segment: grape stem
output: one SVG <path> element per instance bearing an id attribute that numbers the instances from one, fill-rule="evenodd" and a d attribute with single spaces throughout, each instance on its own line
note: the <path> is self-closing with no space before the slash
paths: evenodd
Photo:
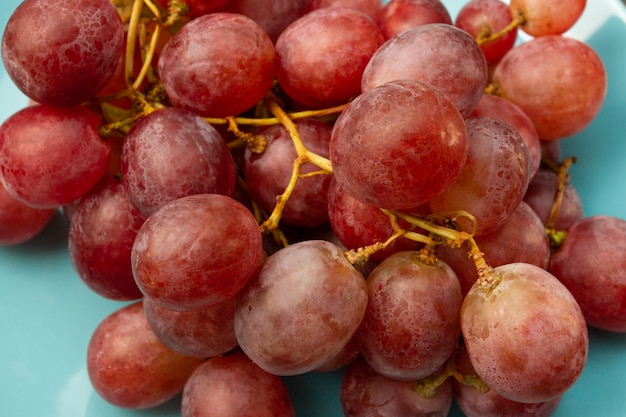
<path id="1" fill-rule="evenodd" d="M 282 194 L 277 197 L 277 202 L 270 216 L 261 224 L 260 228 L 263 233 L 267 233 L 274 230 L 278 227 L 282 213 L 287 202 L 294 190 L 297 182 L 300 177 L 300 173 L 302 166 L 309 162 L 320 168 L 324 174 L 332 174 L 333 170 L 330 160 L 308 150 L 303 143 L 301 139 L 296 126 L 293 121 L 289 116 L 278 104 L 275 99 L 269 97 L 266 101 L 266 105 L 268 109 L 280 122 L 289 134 L 296 151 L 297 157 L 294 161 L 290 180 L 286 188 Z"/>
<path id="2" fill-rule="evenodd" d="M 550 242 L 551 249 L 556 250 L 561 247 L 567 235 L 567 231 L 557 230 L 556 227 L 556 223 L 562 207 L 565 191 L 565 187 L 570 180 L 569 171 L 572 164 L 576 163 L 576 157 L 568 157 L 558 164 L 556 165 L 543 160 L 544 165 L 548 165 L 551 169 L 557 173 L 557 184 L 554 198 L 549 215 L 545 225 L 546 233 Z"/>
<path id="3" fill-rule="evenodd" d="M 500 38 L 513 30 L 518 27 L 521 26 L 527 22 L 521 11 L 518 11 L 515 16 L 509 24 L 498 32 L 492 33 L 491 28 L 485 26 L 480 34 L 477 36 L 476 41 L 479 45 L 482 45 L 489 42 L 494 41 Z"/>

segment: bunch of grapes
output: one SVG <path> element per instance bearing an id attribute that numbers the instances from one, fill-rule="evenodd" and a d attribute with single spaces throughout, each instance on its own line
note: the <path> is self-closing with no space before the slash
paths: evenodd
<path id="1" fill-rule="evenodd" d="M 454 400 L 467 416 L 549 416 L 585 368 L 589 346 L 587 325 L 614 332 L 626 332 L 626 230 L 625 220 L 607 216 L 586 217 L 567 171 L 576 158 L 561 158 L 559 141 L 583 130 L 597 115 L 606 94 L 607 76 L 601 59 L 588 45 L 563 35 L 583 14 L 585 0 L 470 0 L 453 20 L 439 0 L 334 0 L 26 0 L 13 12 L 2 37 L 2 60 L 13 81 L 32 102 L 0 125 L 0 245 L 13 245 L 37 236 L 58 209 L 69 219 L 69 256 L 78 276 L 95 294 L 125 303 L 95 328 L 85 360 L 94 390 L 112 405 L 133 409 L 153 408 L 182 393 L 182 416 L 294 416 L 293 404 L 281 377 L 345 369 L 340 396 L 345 416 L 447 416 Z M 519 30 L 530 36 L 528 42 L 516 43 Z"/>

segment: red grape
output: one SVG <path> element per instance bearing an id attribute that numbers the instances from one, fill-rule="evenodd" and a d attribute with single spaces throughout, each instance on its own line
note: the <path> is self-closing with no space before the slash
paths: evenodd
<path id="1" fill-rule="evenodd" d="M 562 245 L 552 256 L 549 269 L 570 291 L 578 302 L 589 325 L 602 329 L 615 332 L 626 332 L 626 256 L 626 220 L 604 215 L 593 215 L 577 221 L 568 229 L 566 237 Z"/>
<path id="2" fill-rule="evenodd" d="M 201 16 L 210 13 L 219 11 L 226 6 L 232 1 L 230 0 L 185 0 L 185 2 L 188 6 L 189 10 L 189 16 L 193 18 Z M 157 0 L 158 3 L 163 7 L 167 9 L 169 0 Z"/>
<path id="3" fill-rule="evenodd" d="M 275 51 L 273 43 L 265 31 L 255 22 L 249 18 L 240 14 L 216 12 L 193 19 L 188 23 L 167 42 L 158 60 L 158 72 L 169 99 L 174 106 L 190 110 L 202 116 L 223 117 L 236 115 L 249 109 L 265 96 L 271 87 L 275 76 L 275 68 L 274 63 Z"/>
<path id="4" fill-rule="evenodd" d="M 500 0 L 473 0 L 466 3 L 459 12 L 455 20 L 455 25 L 471 34 L 476 40 L 481 40 L 481 37 L 488 37 L 506 28 L 513 20 L 509 11 L 509 5 Z M 481 48 L 488 62 L 497 62 L 513 47 L 517 39 L 518 31 L 516 27 L 493 40 L 487 42 L 481 43 Z"/>
<path id="5" fill-rule="evenodd" d="M 24 108 L 11 116 L 0 127 L 0 173 L 4 185 L 12 196 L 30 206 L 38 208 L 53 208 L 68 204 L 82 196 L 98 183 L 103 176 L 108 166 L 110 157 L 110 145 L 99 137 L 98 130 L 101 120 L 96 114 L 82 106 L 56 107 L 45 105 L 35 105 Z"/>
<path id="6" fill-rule="evenodd" d="M 294 417 L 294 412 L 290 396 L 284 383 L 280 378 L 261 369 L 242 353 L 234 353 L 229 355 L 211 358 L 195 370 L 187 382 L 184 388 L 182 400 L 182 417 Z"/>
<path id="7" fill-rule="evenodd" d="M 187 380 L 196 368 L 203 363 L 204 359 L 186 357 L 167 348 L 153 333 L 146 319 L 141 301 L 120 308 L 109 315 L 96 327 L 89 342 L 87 352 L 87 369 L 91 383 L 95 391 L 104 399 L 115 406 L 132 409 L 142 409 L 154 407 L 169 400 L 182 391 Z"/>
<path id="8" fill-rule="evenodd" d="M 586 4 L 586 0 L 510 0 L 510 14 L 515 17 L 522 15 L 524 22 L 520 27 L 525 32 L 534 37 L 562 34 L 572 27 L 578 20 L 584 11 Z"/>
<path id="9" fill-rule="evenodd" d="M 439 0 L 392 0 L 387 2 L 381 11 L 378 20 L 378 24 L 385 39 L 389 39 L 406 30 L 419 25 L 430 23 L 439 23 L 452 24 L 452 19 L 445 5 Z"/>
<path id="10" fill-rule="evenodd" d="M 262 240 L 258 224 L 248 209 L 230 197 L 217 194 L 198 194 L 174 200 L 152 214 L 139 230 L 132 249 L 131 260 L 135 279 L 140 289 L 156 303 L 165 308 L 181 311 L 202 309 L 235 297 L 252 277 L 260 263 L 262 254 Z"/>
<path id="11" fill-rule="evenodd" d="M 316 369 L 335 357 L 350 342 L 363 317 L 367 302 L 367 290 L 365 281 L 362 276 L 347 260 L 340 249 L 332 243 L 320 240 L 310 240 L 292 244 L 270 255 L 260 268 L 258 275 L 242 293 L 235 316 L 235 330 L 240 347 L 255 363 L 268 372 L 279 375 L 297 375 Z"/>
<path id="12" fill-rule="evenodd" d="M 385 377 L 372 370 L 363 359 L 359 358 L 353 362 L 346 368 L 341 385 L 340 396 L 341 405 L 346 417 L 446 417 L 451 408 L 452 402 L 452 383 L 448 380 L 438 388 L 434 397 L 428 398 L 420 394 L 416 389 L 414 381 L 401 381 Z"/>
<path id="13" fill-rule="evenodd" d="M 461 287 L 455 274 L 449 266 L 438 260 L 432 263 L 422 260 L 418 251 L 404 251 L 391 255 L 380 263 L 370 274 L 367 279 L 368 291 L 368 301 L 366 313 L 355 337 L 360 353 L 374 371 L 390 378 L 402 380 L 413 380 L 426 377 L 432 374 L 444 364 L 454 351 L 460 334 L 459 313 L 462 300 Z"/>
<path id="14" fill-rule="evenodd" d="M 555 277 L 542 268 L 527 263 L 513 263 L 494 268 L 493 272 L 502 280 L 492 288 L 483 288 L 476 283 L 465 297 L 460 314 L 463 338 L 472 364 L 476 372 L 488 386 L 501 396 L 515 401 L 529 403 L 546 401 L 562 395 L 577 381 L 587 361 L 588 347 L 588 332 L 581 309 L 572 295 Z"/>
<path id="15" fill-rule="evenodd" d="M 375 22 L 383 6 L 381 0 L 307 0 L 307 12 L 311 12 L 315 10 L 327 7 L 344 7 L 356 9 L 366 14 Z"/>
<path id="16" fill-rule="evenodd" d="M 225 142 L 219 133 L 199 116 L 189 111 L 175 108 L 166 108 L 154 112 L 144 117 L 132 127 L 124 142 L 121 155 L 122 179 L 131 199 L 140 212 L 147 216 L 165 204 L 177 198 L 192 194 L 215 193 L 231 196 L 234 192 L 236 179 L 233 158 Z"/>
<path id="17" fill-rule="evenodd" d="M 410 80 L 400 80 L 390 82 L 370 90 L 357 97 L 341 114 L 334 125 L 330 146 L 334 177 L 348 194 L 369 205 L 391 209 L 412 209 L 429 201 L 441 193 L 453 183 L 464 164 L 468 153 L 469 143 L 465 123 L 457 108 L 443 93 L 418 81 Z"/>
<path id="18" fill-rule="evenodd" d="M 601 59 L 591 47 L 581 41 L 559 35 L 551 35 L 532 39 L 513 48 L 503 57 L 494 70 L 493 81 L 501 96 L 511 101 L 521 108 L 532 120 L 541 139 L 548 140 L 558 139 L 570 136 L 581 131 L 594 119 L 604 100 L 607 88 L 607 76 Z"/>
<path id="19" fill-rule="evenodd" d="M 202 358 L 207 358 L 223 354 L 236 347 L 237 343 L 234 328 L 234 315 L 237 303 L 236 297 L 200 310 L 186 311 L 178 311 L 162 308 L 149 297 L 144 297 L 143 302 L 146 318 L 151 328 L 159 340 L 174 351 L 186 356 Z"/>
<path id="20" fill-rule="evenodd" d="M 0 246 L 14 245 L 25 242 L 29 240 L 40 233 L 51 220 L 54 214 L 54 209 L 39 209 L 28 206 L 13 197 L 0 182 Z"/>
<path id="21" fill-rule="evenodd" d="M 284 192 L 291 178 L 294 160 L 298 157 L 290 135 L 282 125 L 274 125 L 258 129 L 256 133 L 265 137 L 268 141 L 267 146 L 262 154 L 255 154 L 249 148 L 245 149 L 243 170 L 245 178 L 254 200 L 270 213 L 276 204 L 276 197 Z M 327 201 L 327 195 L 329 183 L 332 177 L 328 175 L 316 175 L 311 177 L 299 179 L 283 210 L 281 219 L 284 223 L 296 226 L 311 227 L 328 222 Z M 332 129 L 331 125 L 314 119 L 297 120 L 298 133 L 305 147 L 316 154 L 327 158 L 329 154 L 329 146 Z M 300 173 L 304 174 L 320 170 L 317 166 L 309 163 L 302 166 Z"/>
<path id="22" fill-rule="evenodd" d="M 284 29 L 294 21 L 305 14 L 307 0 L 230 0 L 223 11 L 233 13 L 238 13 L 247 16 L 259 24 L 267 33 L 274 43 L 276 41 Z"/>
<path id="23" fill-rule="evenodd" d="M 488 78 L 487 65 L 484 55 L 475 40 L 466 32 L 449 24 L 437 23 L 428 23 L 411 28 L 390 39 L 376 51 L 363 72 L 361 87 L 364 92 L 393 80 L 410 79 L 420 81 L 441 91 L 455 104 L 463 116 L 469 115 L 483 94 Z"/>
<path id="24" fill-rule="evenodd" d="M 436 212 L 445 212 L 465 210 L 474 216 L 477 222 L 475 234 L 479 235 L 492 232 L 505 222 L 522 200 L 528 186 L 530 164 L 528 151 L 518 132 L 503 121 L 489 117 L 477 117 L 466 120 L 470 141 L 469 154 L 465 165 L 452 185 L 440 195 L 434 198 L 430 203 L 431 211 Z M 458 220 L 462 228 L 468 232 L 472 231 L 472 223 L 466 218 L 462 217 Z"/>
<path id="25" fill-rule="evenodd" d="M 146 219 L 133 205 L 124 186 L 120 182 L 110 184 L 106 183 L 96 188 L 81 199 L 71 219 L 68 241 L 68 249 L 71 262 L 81 280 L 92 290 L 103 297 L 116 300 L 131 300 L 141 298 L 142 294 L 134 280 L 130 259 L 133 243 L 139 229 Z"/>
<path id="26" fill-rule="evenodd" d="M 285 29 L 276 42 L 277 70 L 277 80 L 287 95 L 297 102 L 315 108 L 323 108 L 343 104 L 361 92 L 361 79 L 364 69 L 372 56 L 384 40 L 376 24 L 362 12 L 348 8 L 329 7 L 317 10 L 307 14 L 296 20 Z"/>
<path id="27" fill-rule="evenodd" d="M 2 59 L 8 74 L 23 93 L 36 102 L 44 104 L 61 105 L 77 105 L 95 96 L 106 84 L 111 77 L 122 54 L 123 26 L 116 9 L 110 0 L 25 0 L 13 13 L 5 28 L 2 40 Z"/>

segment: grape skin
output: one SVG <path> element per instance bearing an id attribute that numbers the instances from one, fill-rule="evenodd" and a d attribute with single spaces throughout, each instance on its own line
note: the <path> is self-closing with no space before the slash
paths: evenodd
<path id="1" fill-rule="evenodd" d="M 440 23 L 430 23 L 413 27 L 386 41 L 374 54 L 364 70 L 360 88 L 364 92 L 393 80 L 411 79 L 419 81 L 439 90 L 453 102 L 463 116 L 468 116 L 480 99 L 488 81 L 487 63 L 483 53 L 474 39 L 466 32 L 452 25 Z"/>
<path id="2" fill-rule="evenodd" d="M 574 223 L 568 230 L 564 243 L 552 256 L 549 269 L 572 293 L 580 305 L 588 325 L 612 332 L 626 332 L 626 256 L 626 220 L 604 215 L 594 215 L 582 219 Z"/>
<path id="3" fill-rule="evenodd" d="M 277 80 L 284 92 L 297 103 L 316 108 L 329 107 L 344 104 L 361 92 L 361 78 L 364 70 L 370 59 L 384 40 L 377 25 L 362 12 L 349 8 L 325 7 L 306 14 L 289 25 L 282 33 L 276 42 L 277 70 Z"/>
<path id="4" fill-rule="evenodd" d="M 408 29 L 422 24 L 433 23 L 439 23 L 452 24 L 452 19 L 445 5 L 439 0 L 391 0 L 385 4 L 379 15 L 378 24 L 385 39 L 389 39 Z"/>
<path id="5" fill-rule="evenodd" d="M 274 45 L 268 35 L 258 24 L 248 17 L 233 13 L 215 12 L 191 20 L 167 42 L 158 60 L 158 73 L 169 99 L 174 106 L 187 109 L 205 117 L 223 117 L 237 115 L 251 108 L 266 95 L 272 85 L 275 75 L 275 52 Z"/>
<path id="6" fill-rule="evenodd" d="M 420 253 L 415 251 L 406 251 L 392 254 L 380 263 L 370 274 L 367 279 L 368 291 L 368 303 L 364 318 L 355 336 L 359 350 L 369 365 L 376 372 L 389 378 L 408 381 L 426 377 L 432 374 L 443 365 L 454 351 L 460 334 L 459 313 L 462 301 L 461 287 L 455 274 L 449 266 L 438 260 L 432 265 L 420 259 Z"/>
<path id="7" fill-rule="evenodd" d="M 333 175 L 348 194 L 369 205 L 391 209 L 414 209 L 439 195 L 453 183 L 466 161 L 469 145 L 466 125 L 457 108 L 443 93 L 418 81 L 410 80 L 396 80 L 374 88 L 357 97 L 341 114 L 335 123 L 331 137 L 330 156 L 333 166 Z M 358 150 L 359 158 L 353 157 Z"/>
<path id="8" fill-rule="evenodd" d="M 364 315 L 367 302 L 367 286 L 362 276 L 347 260 L 340 249 L 330 242 L 319 240 L 309 240 L 292 244 L 270 255 L 262 265 L 256 277 L 242 293 L 235 315 L 235 331 L 240 347 L 255 363 L 268 372 L 284 376 L 300 374 L 317 369 L 337 355 L 352 338 Z"/>
<path id="9" fill-rule="evenodd" d="M 155 407 L 171 399 L 182 391 L 187 380 L 196 368 L 202 364 L 204 359 L 186 357 L 167 348 L 153 333 L 145 317 L 142 302 L 136 302 L 115 310 L 98 324 L 89 341 L 87 349 L 87 369 L 90 381 L 95 391 L 108 402 L 118 407 L 133 409 L 143 409 Z"/>
<path id="10" fill-rule="evenodd" d="M 261 369 L 242 353 L 238 352 L 229 355 L 215 357 L 208 360 L 196 369 L 187 382 L 183 390 L 181 416 L 188 417 L 294 417 L 294 412 L 290 396 L 284 383 L 280 378 Z"/>
<path id="11" fill-rule="evenodd" d="M 142 294 L 134 280 L 130 259 L 133 243 L 138 231 L 146 219 L 135 207 L 131 201 L 126 190 L 120 182 L 110 183 L 104 182 L 81 199 L 71 219 L 68 237 L 68 250 L 71 262 L 80 279 L 93 291 L 103 297 L 115 300 L 135 300 L 141 298 Z"/>
<path id="12" fill-rule="evenodd" d="M 117 11 L 109 0 L 25 0 L 12 14 L 4 30 L 2 41 L 2 57 L 5 68 L 13 81 L 23 93 L 37 103 L 57 105 L 62 106 L 77 105 L 95 96 L 106 84 L 111 77 L 122 54 L 123 34 L 123 26 Z"/>
<path id="13" fill-rule="evenodd" d="M 368 16 L 369 16 L 375 23 L 383 6 L 380 0 L 306 0 L 306 12 L 309 13 L 315 10 L 328 7 L 346 7 L 361 11 Z"/>
<path id="14" fill-rule="evenodd" d="M 54 209 L 38 209 L 30 207 L 15 199 L 0 183 L 0 246 L 5 246 L 16 245 L 28 241 L 40 233 L 51 220 L 55 211 Z"/>
<path id="15" fill-rule="evenodd" d="M 527 263 L 513 263 L 494 268 L 494 273 L 502 277 L 502 281 L 493 289 L 486 291 L 475 284 L 464 299 L 460 315 L 463 338 L 472 364 L 477 373 L 488 386 L 501 396 L 515 401 L 529 403 L 546 401 L 564 394 L 578 379 L 587 361 L 589 342 L 586 324 L 581 309 L 570 292 L 553 275 L 541 268 Z"/>
<path id="16" fill-rule="evenodd" d="M 261 260 L 262 252 L 262 238 L 257 222 L 247 208 L 230 197 L 217 194 L 198 194 L 180 198 L 168 203 L 149 217 L 141 227 L 134 242 L 131 257 L 134 277 L 141 291 L 163 307 L 178 311 L 198 310 L 227 300 L 237 295 L 252 278 Z"/>
<path id="17" fill-rule="evenodd" d="M 189 111 L 176 108 L 166 108 L 154 112 L 144 117 L 132 127 L 123 144 L 120 162 L 123 182 L 132 201 L 142 214 L 148 216 L 167 203 L 184 196 L 194 194 L 215 193 L 231 196 L 234 192 L 236 180 L 235 168 L 232 156 L 224 140 L 216 130 L 197 115 Z"/>
<path id="18" fill-rule="evenodd" d="M 95 113 L 82 106 L 54 107 L 47 105 L 33 105 L 25 108 L 13 114 L 0 127 L 0 179 L 13 197 L 32 207 L 44 209 L 54 208 L 68 204 L 81 197 L 96 185 L 107 170 L 111 153 L 110 144 L 99 137 L 98 130 L 101 120 Z"/>
<path id="19" fill-rule="evenodd" d="M 586 0 L 511 0 L 509 5 L 511 16 L 518 16 L 520 13 L 524 18 L 524 23 L 519 27 L 526 33 L 534 37 L 563 34 L 576 23 L 584 11 L 586 4 Z"/>
<path id="20" fill-rule="evenodd" d="M 513 102 L 525 112 L 533 122 L 540 138 L 544 140 L 555 140 L 571 136 L 581 131 L 592 121 L 600 109 L 605 97 L 607 88 L 607 75 L 601 59 L 593 49 L 583 42 L 560 35 L 549 35 L 533 39 L 523 43 L 510 50 L 498 63 L 493 74 L 493 83 L 499 91 L 499 95 Z"/>

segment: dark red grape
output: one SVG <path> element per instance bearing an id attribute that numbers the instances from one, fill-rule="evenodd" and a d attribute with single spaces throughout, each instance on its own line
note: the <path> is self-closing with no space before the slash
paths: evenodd
<path id="1" fill-rule="evenodd" d="M 95 96 L 106 84 L 111 77 L 122 54 L 123 28 L 121 20 L 116 9 L 109 0 L 24 0 L 12 14 L 5 28 L 2 40 L 2 57 L 5 68 L 14 82 L 23 93 L 36 102 L 43 104 L 62 105 L 77 105 Z"/>
<path id="2" fill-rule="evenodd" d="M 144 117 L 132 127 L 124 142 L 121 155 L 121 163 L 122 179 L 131 199 L 140 212 L 148 216 L 167 203 L 177 198 L 193 194 L 214 193 L 231 196 L 234 192 L 236 179 L 233 158 L 225 142 L 217 130 L 207 123 L 199 116 L 189 111 L 175 108 L 166 108 L 154 112 Z"/>
<path id="3" fill-rule="evenodd" d="M 375 22 L 383 6 L 381 0 L 307 0 L 307 12 L 311 12 L 318 9 L 329 7 L 346 7 L 361 11 L 367 15 Z"/>
<path id="4" fill-rule="evenodd" d="M 616 217 L 601 215 L 594 215 L 582 219 L 576 222 L 568 229 L 566 237 L 562 245 L 552 256 L 549 269 L 570 291 L 579 304 L 589 325 L 602 329 L 615 332 L 626 332 L 626 255 L 626 221 Z"/>
<path id="5" fill-rule="evenodd" d="M 141 298 L 142 294 L 134 280 L 131 264 L 131 250 L 138 231 L 145 220 L 144 216 L 135 208 L 122 184 L 118 182 L 99 186 L 82 198 L 71 218 L 68 241 L 68 249 L 71 262 L 81 280 L 93 291 L 106 298 L 117 300 L 132 300 Z"/>
<path id="6" fill-rule="evenodd" d="M 234 353 L 229 355 L 215 357 L 208 360 L 193 373 L 185 385 L 182 398 L 182 417 L 294 417 L 294 412 L 290 396 L 286 386 L 280 378 L 261 369 L 242 353 Z"/>
<path id="7" fill-rule="evenodd" d="M 340 400 L 345 417 L 446 417 L 451 408 L 452 402 L 452 384 L 450 380 L 446 381 L 438 388 L 434 397 L 428 398 L 419 393 L 415 388 L 415 381 L 401 381 L 385 377 L 373 371 L 363 359 L 359 358 L 353 362 L 347 367 L 343 376 L 340 393 Z"/>
<path id="8" fill-rule="evenodd" d="M 219 11 L 231 2 L 231 0 L 185 0 L 185 2 L 188 6 L 189 10 L 189 16 L 193 18 L 201 16 L 210 13 Z M 169 0 L 156 0 L 162 7 L 167 9 L 168 7 Z"/>
<path id="9" fill-rule="evenodd" d="M 276 204 L 276 197 L 284 192 L 291 178 L 293 168 L 293 164 L 297 157 L 296 149 L 288 132 L 282 125 L 274 125 L 258 129 L 256 133 L 265 137 L 268 141 L 267 146 L 262 154 L 255 154 L 249 148 L 245 149 L 243 170 L 246 181 L 254 200 L 269 212 L 273 210 Z M 281 221 L 294 226 L 311 227 L 328 222 L 327 201 L 328 186 L 332 177 L 328 175 L 316 175 L 311 177 L 299 179 L 282 212 Z M 297 122 L 298 133 L 304 145 L 308 150 L 326 158 L 329 156 L 329 146 L 332 128 L 330 124 L 313 119 L 304 119 Z M 300 173 L 304 174 L 319 171 L 318 167 L 308 162 L 301 167 Z"/>
<path id="10" fill-rule="evenodd" d="M 252 107 L 267 94 L 274 80 L 275 74 L 274 60 L 275 56 L 274 45 L 265 31 L 253 20 L 243 15 L 232 13 L 220 13 L 216 12 L 193 19 L 188 23 L 167 42 L 158 60 L 158 72 L 169 99 L 174 106 L 190 110 L 202 116 L 222 117 L 238 115 Z"/>
<path id="11" fill-rule="evenodd" d="M 242 14 L 250 18 L 259 24 L 267 33 L 274 43 L 276 41 L 284 29 L 294 21 L 305 14 L 307 0 L 230 0 L 223 11 Z"/>
<path id="12" fill-rule="evenodd" d="M 331 159 L 335 178 L 348 194 L 369 205 L 391 209 L 413 209 L 433 199 L 451 186 L 466 161 L 469 145 L 465 122 L 455 105 L 441 92 L 423 83 L 412 80 L 399 80 L 390 82 L 370 90 L 357 97 L 341 114 L 334 125 L 331 141 Z"/>
<path id="13" fill-rule="evenodd" d="M 34 105 L 23 109 L 9 117 L 0 127 L 0 172 L 4 186 L 13 197 L 32 207 L 41 208 L 53 208 L 68 204 L 84 195 L 100 181 L 107 169 L 111 153 L 109 143 L 100 138 L 98 130 L 101 120 L 96 114 L 82 106 L 56 107 L 45 105 Z"/>
<path id="14" fill-rule="evenodd" d="M 131 260 L 135 279 L 140 289 L 156 303 L 162 307 L 180 311 L 197 310 L 221 303 L 235 296 L 252 278 L 261 261 L 262 251 L 262 238 L 257 222 L 251 213 L 240 203 L 230 197 L 217 194 L 198 194 L 177 199 L 165 205 L 150 216 L 139 230 L 132 249 Z"/>
<path id="15" fill-rule="evenodd" d="M 270 255 L 262 265 L 257 276 L 243 291 L 235 316 L 235 330 L 240 347 L 255 363 L 268 372 L 279 375 L 296 375 L 317 369 L 336 356 L 351 340 L 363 317 L 367 302 L 367 290 L 365 281 L 362 276 L 347 260 L 336 244 L 320 240 L 309 240 L 292 244 Z"/>
<path id="16" fill-rule="evenodd" d="M 40 233 L 51 220 L 55 211 L 54 209 L 37 209 L 26 205 L 20 201 L 15 199 L 4 187 L 0 181 L 0 246 L 14 245 L 25 242 L 29 240 Z"/>
<path id="17" fill-rule="evenodd" d="M 92 334 L 87 350 L 87 369 L 90 381 L 95 391 L 106 401 L 118 407 L 133 409 L 142 409 L 154 407 L 169 400 L 182 391 L 187 380 L 196 368 L 202 364 L 204 359 L 186 357 L 175 352 L 165 346 L 153 333 L 146 319 L 141 301 L 117 309 L 101 321 Z"/>

